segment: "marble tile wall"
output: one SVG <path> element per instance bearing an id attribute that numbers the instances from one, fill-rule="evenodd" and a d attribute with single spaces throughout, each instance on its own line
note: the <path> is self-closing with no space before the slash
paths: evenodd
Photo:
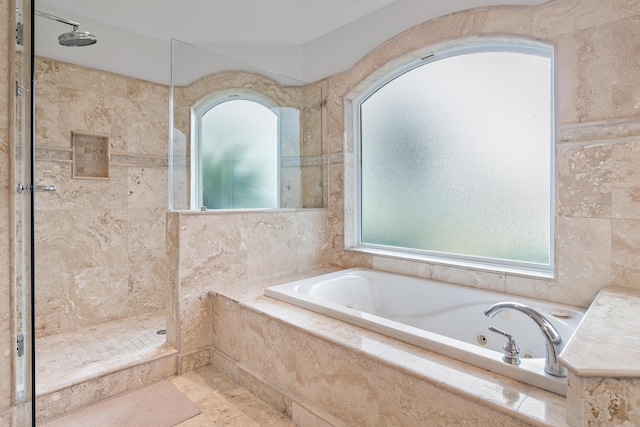
<path id="1" fill-rule="evenodd" d="M 38 192 L 36 198 L 36 284 L 37 336 L 44 336 L 134 315 L 158 311 L 165 307 L 166 269 L 165 225 L 167 202 L 168 87 L 45 58 L 37 57 L 36 62 L 36 183 L 56 185 L 57 192 Z M 109 179 L 72 179 L 71 131 L 109 136 L 111 154 Z"/>
<path id="2" fill-rule="evenodd" d="M 202 358 L 202 352 L 208 350 L 212 342 L 212 332 L 208 293 L 218 286 L 293 274 L 310 270 L 327 263 L 327 250 L 329 246 L 326 236 L 327 211 L 320 209 L 220 212 L 169 212 L 167 221 L 169 269 L 167 341 L 180 351 L 181 361 L 194 354 L 197 359 Z M 192 361 L 187 365 L 180 363 L 181 371 L 198 367 L 198 363 Z M 203 364 L 209 363 L 205 358 Z"/>
<path id="3" fill-rule="evenodd" d="M 343 155 L 342 161 L 329 166 L 328 181 L 333 263 L 339 266 L 367 266 L 422 276 L 469 286 L 475 286 L 587 307 L 599 290 L 608 285 L 636 288 L 640 286 L 640 271 L 637 260 L 640 255 L 640 204 L 638 196 L 640 169 L 640 85 L 636 82 L 640 69 L 640 4 L 633 0 L 556 0 L 537 7 L 501 7 L 477 9 L 445 16 L 414 27 L 387 41 L 360 60 L 352 69 L 322 81 L 327 100 L 328 137 L 325 144 L 328 155 Z M 403 62 L 428 50 L 449 45 L 457 39 L 487 35 L 514 36 L 538 40 L 555 45 L 556 69 L 556 277 L 550 281 L 418 262 L 407 258 L 392 259 L 370 254 L 345 250 L 345 224 L 348 231 L 353 217 L 350 132 L 349 101 L 374 80 Z M 343 149 L 345 131 L 347 135 L 347 151 Z"/>

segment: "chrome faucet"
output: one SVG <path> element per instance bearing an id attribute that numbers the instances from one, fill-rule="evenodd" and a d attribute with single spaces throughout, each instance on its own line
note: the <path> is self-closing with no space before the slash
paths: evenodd
<path id="1" fill-rule="evenodd" d="M 563 377 L 567 376 L 566 368 L 560 365 L 557 357 L 562 339 L 556 329 L 545 317 L 529 306 L 513 302 L 502 302 L 491 305 L 484 313 L 487 317 L 492 317 L 504 310 L 511 309 L 523 313 L 536 322 L 543 334 L 545 341 L 546 351 L 544 371 L 552 376 Z"/>

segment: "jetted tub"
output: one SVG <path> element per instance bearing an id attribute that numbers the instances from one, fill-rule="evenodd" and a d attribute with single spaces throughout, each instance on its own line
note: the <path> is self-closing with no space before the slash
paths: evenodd
<path id="1" fill-rule="evenodd" d="M 566 378 L 554 377 L 544 372 L 545 344 L 541 330 L 534 321 L 521 312 L 506 309 L 491 319 L 484 315 L 485 309 L 497 302 L 516 302 L 534 308 L 554 325 L 562 338 L 562 348 L 573 334 L 584 314 L 580 308 L 449 284 L 367 269 L 353 268 L 266 288 L 263 294 L 391 337 L 562 395 L 566 395 Z M 504 346 L 508 340 L 503 336 L 488 330 L 491 325 L 512 335 L 520 349 L 521 365 L 508 365 L 502 359 Z"/>

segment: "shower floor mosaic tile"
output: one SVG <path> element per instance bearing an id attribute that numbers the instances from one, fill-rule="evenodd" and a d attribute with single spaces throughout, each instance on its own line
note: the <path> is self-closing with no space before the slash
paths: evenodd
<path id="1" fill-rule="evenodd" d="M 163 311 L 157 313 L 138 316 L 92 326 L 78 331 L 63 333 L 36 339 L 36 389 L 39 395 L 62 387 L 71 382 L 94 377 L 100 374 L 114 370 L 135 362 L 161 356 L 166 353 L 175 352 L 173 348 L 165 343 L 165 335 L 158 335 L 157 331 L 165 328 L 167 314 Z"/>

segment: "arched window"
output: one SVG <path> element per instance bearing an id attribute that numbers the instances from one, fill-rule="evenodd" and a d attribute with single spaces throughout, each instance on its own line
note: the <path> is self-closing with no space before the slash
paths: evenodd
<path id="1" fill-rule="evenodd" d="M 254 92 L 233 90 L 217 92 L 197 103 L 192 109 L 192 196 L 192 210 L 205 206 L 209 209 L 263 208 L 275 208 L 279 206 L 279 144 L 278 140 L 279 124 L 276 102 Z"/>
<path id="2" fill-rule="evenodd" d="M 553 49 L 545 44 L 475 44 L 456 47 L 422 59 L 396 71 L 371 87 L 354 101 L 356 173 L 356 247 L 413 253 L 419 256 L 460 264 L 487 265 L 499 270 L 512 269 L 547 272 L 553 271 L 553 62 Z"/>

